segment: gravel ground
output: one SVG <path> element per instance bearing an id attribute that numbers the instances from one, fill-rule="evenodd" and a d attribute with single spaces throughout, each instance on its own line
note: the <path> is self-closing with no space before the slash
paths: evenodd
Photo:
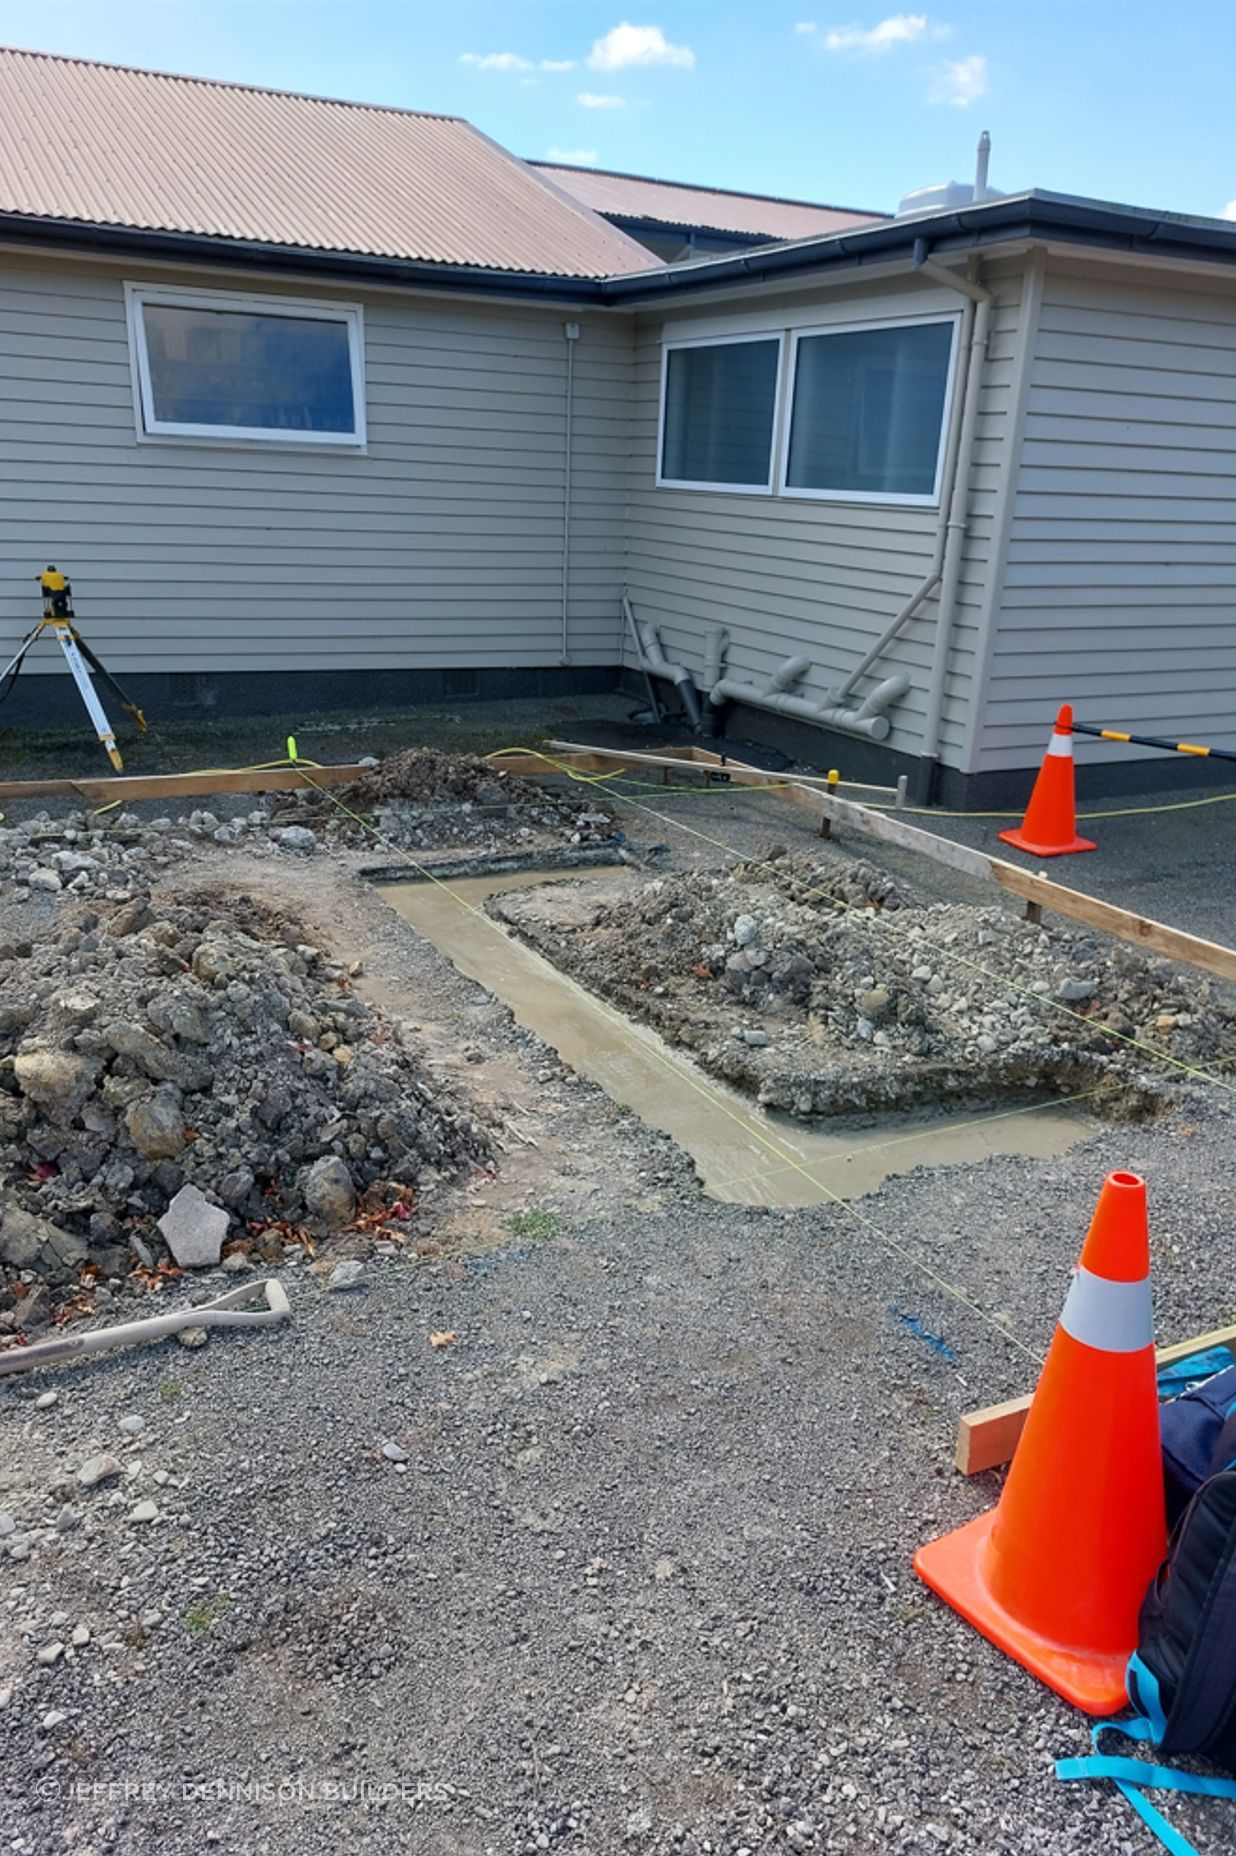
<path id="1" fill-rule="evenodd" d="M 506 1150 L 496 1179 L 458 1188 L 410 1254 L 367 1258 L 359 1290 L 332 1294 L 306 1263 L 283 1271 L 296 1314 L 292 1328 L 126 1355 L 0 1383 L 0 1554 L 0 1780 L 12 1853 L 227 1849 L 281 1856 L 358 1849 L 497 1856 L 557 1848 L 589 1856 L 868 1850 L 1146 1854 L 1154 1847 L 1120 1800 L 1058 1786 L 1050 1761 L 1087 1750 L 1089 1726 L 930 1598 L 909 1569 L 915 1546 L 994 1500 L 996 1476 L 964 1482 L 950 1468 L 957 1413 L 1026 1388 L 1034 1367 L 999 1325 L 1042 1352 L 1105 1171 L 1132 1166 L 1150 1180 L 1159 1330 L 1169 1340 L 1234 1319 L 1230 1095 L 1186 1086 L 1169 1115 L 1138 1129 L 1107 1128 L 1056 1161 L 1008 1159 L 902 1176 L 856 1207 L 770 1213 L 719 1206 L 700 1197 L 681 1154 L 582 1083 L 353 880 L 356 855 L 251 860 L 240 848 L 200 847 L 169 877 L 295 906 L 341 960 L 365 960 L 367 996 L 413 1028 L 431 1069 L 502 1110 Z M 645 855 L 662 836 L 677 868 L 717 856 L 662 821 L 681 815 L 750 855 L 775 834 L 795 847 L 812 840 L 770 797 L 657 800 L 658 819 L 631 812 L 627 835 Z M 1236 1844 L 1236 1810 L 1181 1802 L 1171 1815 L 1205 1852 Z M 77 1471 L 106 1450 L 122 1469 L 87 1491 Z M 991 1314 L 986 1323 L 929 1281 L 917 1259 Z M 15 910 L 29 930 L 55 918 L 54 898 Z"/>
<path id="2" fill-rule="evenodd" d="M 367 1286 L 345 1297 L 293 1273 L 294 1328 L 97 1363 L 4 1389 L 10 1506 L 51 1516 L 67 1502 L 79 1523 L 10 1570 L 2 1682 L 13 1690 L 1 1716 L 10 1849 L 198 1850 L 210 1836 L 227 1849 L 477 1851 L 1107 1851 L 1142 1848 L 1122 1806 L 1057 1786 L 1049 1761 L 1084 1750 L 1087 1726 L 926 1595 L 909 1570 L 914 1546 L 992 1500 L 995 1478 L 967 1485 L 948 1470 L 955 1413 L 1026 1384 L 1029 1364 L 1009 1345 L 837 1211 L 768 1215 L 700 1205 L 661 1216 L 624 1209 L 469 1257 L 369 1264 Z M 1076 1158 L 908 1176 L 867 1204 L 885 1230 L 1043 1346 L 1103 1171 L 1136 1160 L 1153 1178 L 1162 1330 L 1185 1333 L 1232 1311 L 1230 1255 L 1212 1242 L 1224 1199 L 1197 1168 L 1207 1145 L 1163 1128 L 1100 1136 Z M 1212 1805 L 1192 1816 L 1204 1849 L 1230 1848 L 1236 1812 Z M 84 1494 L 75 1471 L 102 1449 L 124 1461 L 123 1478 Z M 91 1640 L 46 1668 L 36 1654 L 82 1625 Z M 957 1354 L 952 1363 L 907 1330 L 898 1314 L 914 1315 Z M 108 1786 L 166 1789 L 122 1801 Z"/>

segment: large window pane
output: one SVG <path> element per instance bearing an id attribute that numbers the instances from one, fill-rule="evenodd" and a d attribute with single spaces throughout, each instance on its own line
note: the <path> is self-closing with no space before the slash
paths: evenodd
<path id="1" fill-rule="evenodd" d="M 665 480 L 763 487 L 769 483 L 779 345 L 776 338 L 678 348 L 668 350 L 661 474 Z"/>
<path id="2" fill-rule="evenodd" d="M 807 336 L 798 342 L 785 487 L 855 495 L 934 496 L 952 344 L 952 322 Z"/>
<path id="3" fill-rule="evenodd" d="M 142 306 L 154 419 L 160 425 L 190 425 L 280 432 L 351 434 L 356 428 L 348 322 L 341 320 L 277 315 L 148 302 Z"/>

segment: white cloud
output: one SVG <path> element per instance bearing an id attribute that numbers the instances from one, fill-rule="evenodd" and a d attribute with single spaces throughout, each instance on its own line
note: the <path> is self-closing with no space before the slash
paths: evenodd
<path id="1" fill-rule="evenodd" d="M 544 59 L 537 62 L 512 52 L 504 52 L 481 55 L 470 52 L 461 55 L 460 62 L 481 71 L 526 72 L 538 69 L 548 72 L 564 72 L 575 68 L 575 60 L 564 60 L 560 61 Z"/>
<path id="2" fill-rule="evenodd" d="M 630 67 L 659 65 L 693 68 L 696 54 L 688 47 L 667 42 L 662 28 L 654 25 L 636 26 L 624 21 L 595 42 L 586 63 L 594 70 L 616 70 Z"/>
<path id="3" fill-rule="evenodd" d="M 830 29 L 824 37 L 825 50 L 834 53 L 852 53 L 862 56 L 882 56 L 898 46 L 916 42 L 929 35 L 939 37 L 941 29 L 931 27 L 927 15 L 899 14 L 886 18 L 868 30 L 855 25 Z"/>
<path id="4" fill-rule="evenodd" d="M 579 93 L 577 100 L 580 105 L 589 109 L 617 109 L 625 107 L 625 99 L 620 96 L 586 91 Z"/>
<path id="5" fill-rule="evenodd" d="M 594 166 L 598 160 L 598 151 L 586 148 L 562 149 L 555 146 L 548 149 L 545 159 L 550 161 L 572 166 Z"/>
<path id="6" fill-rule="evenodd" d="M 988 87 L 987 59 L 981 55 L 973 55 L 959 60 L 946 62 L 935 75 L 928 96 L 929 103 L 962 108 L 966 108 L 984 96 Z"/>
<path id="7" fill-rule="evenodd" d="M 815 22 L 805 21 L 795 23 L 794 32 L 799 35 L 813 35 L 819 30 Z"/>
<path id="8" fill-rule="evenodd" d="M 514 71 L 528 71 L 535 68 L 533 61 L 510 52 L 481 55 L 469 52 L 461 55 L 460 62 L 479 70 Z"/>
<path id="9" fill-rule="evenodd" d="M 1228 202 L 1222 210 L 1220 217 L 1227 220 L 1236 220 L 1236 199 Z"/>

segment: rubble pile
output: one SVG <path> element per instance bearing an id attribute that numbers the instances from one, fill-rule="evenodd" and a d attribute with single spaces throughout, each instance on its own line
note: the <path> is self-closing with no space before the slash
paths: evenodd
<path id="1" fill-rule="evenodd" d="M 242 846 L 261 856 L 304 855 L 317 849 L 317 834 L 305 826 L 272 816 L 270 801 L 249 800 L 250 810 L 225 819 L 204 807 L 175 819 L 165 816 L 145 819 L 132 812 L 104 816 L 76 811 L 53 818 L 45 810 L 30 819 L 0 825 L 0 898 L 18 902 L 63 895 L 124 903 L 158 876 L 204 845 Z"/>
<path id="2" fill-rule="evenodd" d="M 281 1221 L 320 1234 L 347 1224 L 367 1190 L 372 1203 L 408 1202 L 434 1180 L 488 1156 L 488 1138 L 463 1103 L 430 1079 L 399 1031 L 353 992 L 349 973 L 309 940 L 301 926 L 250 901 L 200 899 L 164 907 L 140 895 L 115 907 L 70 906 L 45 936 L 0 948 L 0 1265 L 56 1280 L 93 1261 L 109 1276 L 163 1256 L 162 1230 L 173 1250 L 241 1235 L 247 1226 Z"/>
<path id="3" fill-rule="evenodd" d="M 18 901 L 65 895 L 122 903 L 189 854 L 211 846 L 242 848 L 252 855 L 304 857 L 327 847 L 376 849 L 372 826 L 389 842 L 411 849 L 469 849 L 490 854 L 604 844 L 616 834 L 612 811 L 581 788 L 581 797 L 551 793 L 533 782 L 504 772 L 480 757 L 409 748 L 372 764 L 356 781 L 344 786 L 251 797 L 226 817 L 204 806 L 177 817 L 71 812 L 52 817 L 45 809 L 29 820 L 0 823 L 0 899 Z"/>
<path id="4" fill-rule="evenodd" d="M 861 863 L 839 873 L 805 858 L 789 858 L 722 873 L 703 872 L 654 880 L 633 895 L 600 899 L 590 915 L 575 884 L 574 912 L 557 911 L 548 889 L 492 897 L 489 908 L 567 972 L 694 1052 L 710 1071 L 752 1092 L 762 1104 L 802 1117 L 883 1109 L 1020 1091 L 1097 1089 L 1112 1114 L 1150 1113 L 1182 1074 L 1136 1045 L 1151 1045 L 1186 1063 L 1215 1064 L 1236 1047 L 1236 1013 L 1205 977 L 1063 924 L 1031 925 L 1003 908 L 948 904 L 917 906 L 885 875 Z"/>
<path id="5" fill-rule="evenodd" d="M 482 846 L 490 850 L 531 849 L 542 843 L 589 845 L 604 843 L 615 832 L 612 812 L 581 789 L 581 797 L 550 792 L 528 779 L 507 773 L 482 757 L 411 747 L 386 757 L 349 785 L 334 790 L 342 804 L 376 828 L 389 841 L 408 848 Z M 347 843 L 373 842 L 366 830 L 325 796 L 308 795 L 324 832 Z"/>

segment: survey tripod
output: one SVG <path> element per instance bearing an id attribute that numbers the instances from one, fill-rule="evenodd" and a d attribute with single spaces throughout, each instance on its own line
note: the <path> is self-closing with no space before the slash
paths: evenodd
<path id="1" fill-rule="evenodd" d="M 0 676 L 0 701 L 8 695 L 31 648 L 44 633 L 50 633 L 59 644 L 99 740 L 114 768 L 121 772 L 123 764 L 113 730 L 91 679 L 91 671 L 102 680 L 144 732 L 147 725 L 141 709 L 129 699 L 76 629 L 71 587 L 66 577 L 51 564 L 38 578 L 43 598 L 42 614 Z"/>

